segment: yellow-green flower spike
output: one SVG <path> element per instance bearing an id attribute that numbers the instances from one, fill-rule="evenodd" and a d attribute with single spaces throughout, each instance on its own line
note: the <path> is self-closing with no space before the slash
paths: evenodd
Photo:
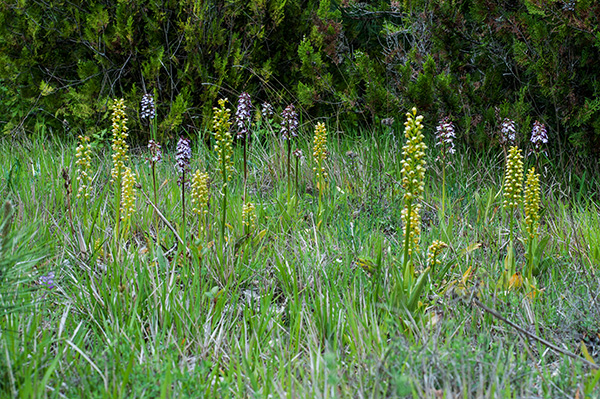
<path id="1" fill-rule="evenodd" d="M 226 107 L 227 99 L 218 100 L 219 107 L 212 108 L 214 112 L 213 121 L 213 132 L 215 139 L 215 145 L 214 149 L 217 153 L 218 159 L 218 169 L 224 176 L 227 175 L 227 180 L 231 180 L 231 174 L 233 171 L 233 149 L 232 147 L 233 137 L 230 132 L 231 122 L 230 123 L 231 110 Z"/>
<path id="2" fill-rule="evenodd" d="M 423 198 L 425 173 L 426 168 L 425 153 L 427 147 L 424 142 L 422 119 L 422 115 L 417 116 L 417 109 L 413 108 L 410 112 L 406 114 L 407 120 L 405 123 L 405 134 L 406 142 L 403 148 L 403 157 L 401 164 L 402 185 L 405 191 L 403 195 L 405 206 L 401 214 L 404 225 L 403 230 L 405 241 L 408 235 L 408 253 L 412 255 L 412 250 L 418 246 L 420 235 L 420 217 L 419 213 L 421 206 L 420 202 Z M 405 229 L 408 225 L 410 230 Z"/>
<path id="3" fill-rule="evenodd" d="M 512 146 L 509 150 L 506 167 L 504 187 L 504 201 L 503 205 L 506 210 L 513 212 L 520 204 L 524 169 L 522 152 L 517 146 Z"/>
<path id="4" fill-rule="evenodd" d="M 312 169 L 316 172 L 316 179 L 319 181 L 327 178 L 327 173 L 323 164 L 327 157 L 327 131 L 324 123 L 320 122 L 316 124 L 314 139 L 313 155 L 314 159 L 318 166 Z"/>
<path id="5" fill-rule="evenodd" d="M 112 157 L 113 161 L 113 167 L 111 173 L 112 181 L 116 181 L 123 173 L 125 165 L 129 158 L 128 153 L 128 146 L 125 140 L 128 136 L 127 129 L 127 118 L 125 114 L 125 107 L 123 98 L 114 101 L 112 108 L 113 109 L 112 118 L 112 147 L 113 153 Z"/>
<path id="6" fill-rule="evenodd" d="M 122 188 L 121 211 L 121 220 L 127 220 L 134 213 L 136 196 L 134 190 L 136 182 L 135 176 L 132 171 L 129 167 L 125 167 L 122 177 Z"/>
<path id="7" fill-rule="evenodd" d="M 530 239 L 537 237 L 540 217 L 539 218 L 540 200 L 541 202 L 540 189 L 539 174 L 535 173 L 535 169 L 533 166 L 529 171 L 526 178 L 524 198 L 524 202 L 525 222 Z"/>
<path id="8" fill-rule="evenodd" d="M 87 200 L 89 198 L 92 184 L 91 167 L 91 155 L 92 151 L 89 137 L 80 135 L 78 138 L 80 142 L 79 146 L 76 149 L 76 158 L 77 174 L 78 188 L 77 199 L 82 197 Z"/>
<path id="9" fill-rule="evenodd" d="M 242 212 L 242 221 L 244 226 L 248 232 L 256 228 L 256 220 L 257 218 L 255 210 L 255 206 L 252 202 L 248 202 L 243 205 Z"/>
<path id="10" fill-rule="evenodd" d="M 208 182 L 209 184 L 209 177 L 208 173 L 204 172 L 200 172 L 200 170 L 196 170 L 192 177 L 192 198 L 193 208 L 192 210 L 200 219 L 208 213 L 209 189 Z"/>
<path id="11" fill-rule="evenodd" d="M 438 240 L 434 240 L 428 249 L 428 262 L 427 262 L 429 267 L 434 268 L 440 264 L 439 255 L 443 249 L 447 248 L 447 244 L 443 242 Z"/>

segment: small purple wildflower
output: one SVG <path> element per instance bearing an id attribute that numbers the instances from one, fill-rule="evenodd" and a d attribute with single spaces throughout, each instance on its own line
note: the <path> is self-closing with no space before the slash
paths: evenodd
<path id="1" fill-rule="evenodd" d="M 546 129 L 545 125 L 536 120 L 534 123 L 530 140 L 534 147 L 528 152 L 530 153 L 534 152 L 537 156 L 542 150 L 542 145 L 548 143 L 547 129 Z"/>
<path id="2" fill-rule="evenodd" d="M 144 94 L 141 101 L 141 118 L 143 119 L 147 118 L 152 119 L 156 116 L 154 99 L 152 95 L 150 94 Z"/>
<path id="3" fill-rule="evenodd" d="M 249 94 L 245 92 L 242 92 L 239 97 L 238 102 L 238 107 L 236 113 L 236 123 L 238 128 L 237 139 L 242 139 L 246 138 L 249 131 L 252 117 L 251 118 L 252 104 L 251 99 Z"/>
<path id="4" fill-rule="evenodd" d="M 444 117 L 439 123 L 436 129 L 437 133 L 436 135 L 437 139 L 436 146 L 440 145 L 442 158 L 445 160 L 446 154 L 455 154 L 454 141 L 455 137 L 455 131 L 453 123 L 448 117 Z"/>
<path id="5" fill-rule="evenodd" d="M 180 174 L 178 181 L 178 185 L 181 185 L 183 183 L 187 185 L 188 183 L 184 175 L 190 171 L 190 164 L 192 153 L 190 142 L 190 140 L 182 137 L 181 136 L 177 144 L 176 163 L 177 169 Z"/>
<path id="6" fill-rule="evenodd" d="M 299 159 L 303 159 L 304 158 L 303 151 L 301 149 L 297 149 L 292 152 L 292 153 L 295 157 Z"/>
<path id="7" fill-rule="evenodd" d="M 161 145 L 156 141 L 151 139 L 148 143 L 148 149 L 150 153 L 150 158 L 147 157 L 146 160 L 150 165 L 154 165 L 160 163 L 162 160 L 162 154 Z"/>
<path id="8" fill-rule="evenodd" d="M 51 271 L 46 274 L 41 276 L 39 279 L 39 284 L 50 290 L 54 288 L 55 286 L 54 280 L 55 276 L 55 272 Z"/>
<path id="9" fill-rule="evenodd" d="M 262 105 L 261 113 L 264 118 L 266 119 L 270 119 L 272 118 L 274 114 L 274 110 L 272 105 L 270 103 L 266 102 L 265 101 Z"/>
<path id="10" fill-rule="evenodd" d="M 516 143 L 516 131 L 515 122 L 507 118 L 505 118 L 502 123 L 501 127 L 500 144 L 503 146 L 508 145 L 513 147 Z"/>
<path id="11" fill-rule="evenodd" d="M 284 140 L 290 139 L 292 137 L 297 137 L 298 121 L 298 117 L 294 107 L 292 104 L 291 104 L 286 107 L 282 113 L 281 134 Z"/>

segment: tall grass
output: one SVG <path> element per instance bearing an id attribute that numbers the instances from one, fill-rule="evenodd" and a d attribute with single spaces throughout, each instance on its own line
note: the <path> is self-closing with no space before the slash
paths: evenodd
<path id="1" fill-rule="evenodd" d="M 116 250 L 112 236 L 116 209 L 113 204 L 110 154 L 105 144 L 96 141 L 92 157 L 93 187 L 87 202 L 87 223 L 82 223 L 85 204 L 71 193 L 74 223 L 71 231 L 61 172 L 75 173 L 75 142 L 27 143 L 4 140 L 0 146 L 0 193 L 14 205 L 11 235 L 16 233 L 10 263 L 19 266 L 20 301 L 29 307 L 0 316 L 0 396 L 43 397 L 449 397 L 571 397 L 593 391 L 594 371 L 581 362 L 533 343 L 471 302 L 474 296 L 514 322 L 577 354 L 583 340 L 594 356 L 590 337 L 599 332 L 597 233 L 598 205 L 592 201 L 575 200 L 578 188 L 569 183 L 569 169 L 549 164 L 541 181 L 542 199 L 540 234 L 550 238 L 535 277 L 539 293 L 533 300 L 521 291 L 498 292 L 509 236 L 513 234 L 516 267 L 527 265 L 521 229 L 510 231 L 502 216 L 503 152 L 480 154 L 458 146 L 454 161 L 445 171 L 435 161 L 436 153 L 429 150 L 421 211 L 419 251 L 413 251 L 412 262 L 417 277 L 428 267 L 426 248 L 436 240 L 445 241 L 449 248 L 436 256 L 435 268 L 423 280 L 427 287 L 410 310 L 388 295 L 403 253 L 401 138 L 351 131 L 339 136 L 328 126 L 327 190 L 322 192 L 310 160 L 298 161 L 296 205 L 288 206 L 289 174 L 286 144 L 274 139 L 255 140 L 247 151 L 247 179 L 244 187 L 242 151 L 232 151 L 231 181 L 216 168 L 217 154 L 198 140 L 194 142 L 190 170 L 207 170 L 211 192 L 206 215 L 185 218 L 187 231 L 204 233 L 180 245 L 177 226 L 183 223 L 183 205 L 174 164 L 174 148 L 166 149 L 163 162 L 150 169 L 139 156 L 131 156 L 130 166 L 138 181 L 136 208 Z M 311 153 L 314 124 L 308 124 L 293 141 L 306 154 Z M 243 220 L 242 210 L 251 197 L 257 221 L 251 229 Z M 433 136 L 433 122 L 423 121 L 426 140 Z M 227 181 L 227 202 L 221 207 L 220 186 Z M 438 219 L 441 198 L 445 198 L 445 224 Z M 54 272 L 54 286 L 50 288 L 40 278 Z M 44 248 L 44 258 L 19 252 Z M 598 189 L 597 179 L 589 181 L 587 190 Z M 158 214 L 159 242 L 153 235 Z M 3 305 L 12 299 L 1 290 Z M 321 194 L 324 212 L 318 215 Z M 514 227 L 522 222 L 516 212 Z"/>

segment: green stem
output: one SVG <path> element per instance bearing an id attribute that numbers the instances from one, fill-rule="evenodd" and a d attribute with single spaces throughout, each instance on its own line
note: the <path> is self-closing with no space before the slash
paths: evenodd
<path id="1" fill-rule="evenodd" d="M 185 201 L 185 170 L 183 170 L 182 173 L 181 191 L 182 203 L 182 238 L 184 242 L 184 246 L 187 241 L 186 240 L 186 222 Z"/>
<path id="2" fill-rule="evenodd" d="M 121 185 L 122 181 L 121 173 L 119 170 L 118 177 L 115 181 L 115 188 L 116 192 L 115 199 L 115 228 L 114 243 L 118 252 L 116 253 L 120 254 L 120 246 L 119 248 L 120 235 L 121 209 L 120 209 L 122 193 L 122 189 Z"/>
<path id="3" fill-rule="evenodd" d="M 221 242 L 224 248 L 224 240 L 225 228 L 226 218 L 227 196 L 227 177 L 226 160 L 224 154 L 222 156 L 222 168 L 223 190 L 222 216 L 221 229 Z"/>
<path id="4" fill-rule="evenodd" d="M 407 201 L 406 207 L 407 211 L 404 242 L 404 250 L 403 269 L 405 273 L 409 258 L 410 241 L 411 231 L 412 230 L 411 225 L 412 199 Z"/>
<path id="5" fill-rule="evenodd" d="M 291 137 L 288 137 L 287 142 L 288 142 L 287 163 L 288 186 L 287 189 L 288 198 L 288 202 L 290 201 L 291 193 Z"/>
<path id="6" fill-rule="evenodd" d="M 445 167 L 445 162 L 442 167 L 443 168 L 442 179 L 442 210 L 441 208 L 442 214 L 442 219 L 445 219 L 445 203 L 446 191 L 445 182 L 446 178 Z"/>
<path id="7" fill-rule="evenodd" d="M 157 196 L 157 186 L 156 181 L 155 164 L 153 161 L 151 162 L 152 170 L 153 187 L 154 197 L 154 203 L 156 207 L 158 207 Z M 155 225 L 156 241 L 158 245 L 160 245 L 159 232 L 159 224 L 158 215 L 156 209 L 153 209 L 153 210 Z"/>
<path id="8" fill-rule="evenodd" d="M 298 184 L 299 178 L 299 159 L 300 158 L 296 157 L 295 172 L 295 183 L 296 195 L 298 198 L 299 194 L 299 182 Z"/>

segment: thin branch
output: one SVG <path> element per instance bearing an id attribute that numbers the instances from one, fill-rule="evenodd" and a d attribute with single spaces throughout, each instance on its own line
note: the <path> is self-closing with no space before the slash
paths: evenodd
<path id="1" fill-rule="evenodd" d="M 539 342 L 548 347 L 556 352 L 563 354 L 577 360 L 581 361 L 590 367 L 596 369 L 596 370 L 600 369 L 600 366 L 584 358 L 580 357 L 573 353 L 567 350 L 560 348 L 546 340 L 534 334 L 527 331 L 521 327 L 507 319 L 494 310 L 488 307 L 481 302 L 477 299 L 473 298 L 472 302 L 480 308 L 498 319 L 509 325 L 515 329 L 519 332 Z"/>

